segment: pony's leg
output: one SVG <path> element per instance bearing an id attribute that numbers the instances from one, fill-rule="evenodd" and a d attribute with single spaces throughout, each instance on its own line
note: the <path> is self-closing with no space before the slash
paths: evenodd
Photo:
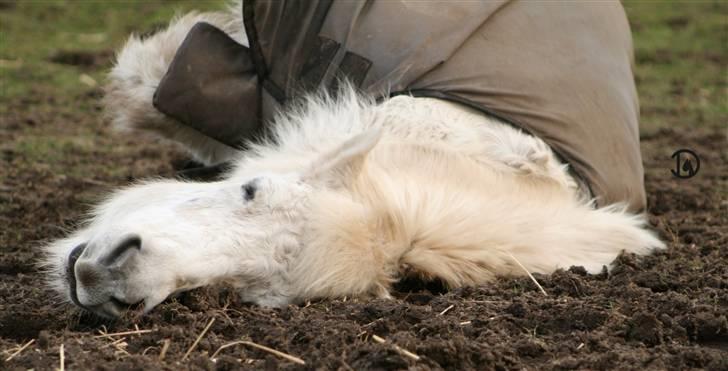
<path id="1" fill-rule="evenodd" d="M 231 7 L 230 12 L 198 13 L 194 12 L 172 20 L 167 28 L 145 38 L 133 34 L 119 53 L 115 64 L 109 76 L 109 82 L 106 87 L 105 106 L 108 115 L 116 128 L 151 133 L 178 143 L 188 150 L 195 160 L 206 165 L 218 164 L 235 158 L 239 151 L 209 137 L 203 135 L 193 129 L 174 120 L 155 109 L 152 102 L 154 93 L 160 81 L 166 72 L 178 48 L 192 27 L 199 22 L 207 22 L 223 30 L 240 43 L 247 44 L 247 38 L 244 32 L 240 7 Z"/>

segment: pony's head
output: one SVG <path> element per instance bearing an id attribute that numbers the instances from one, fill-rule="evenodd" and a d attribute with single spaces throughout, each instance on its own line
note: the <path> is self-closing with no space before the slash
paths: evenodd
<path id="1" fill-rule="evenodd" d="M 50 285 L 65 299 L 82 308 L 104 317 L 118 317 L 126 306 L 142 302 L 146 312 L 174 293 L 206 285 L 227 281 L 240 286 L 243 299 L 262 305 L 277 306 L 291 302 L 293 294 L 287 291 L 288 267 L 300 249 L 307 218 L 309 196 L 314 192 L 344 187 L 359 174 L 367 153 L 377 144 L 380 132 L 368 132 L 354 137 L 315 159 L 299 171 L 280 173 L 261 172 L 245 179 L 231 178 L 212 183 L 195 183 L 179 181 L 155 181 L 133 186 L 115 193 L 95 210 L 86 226 L 67 238 L 56 241 L 46 246 L 45 266 L 49 274 Z"/>

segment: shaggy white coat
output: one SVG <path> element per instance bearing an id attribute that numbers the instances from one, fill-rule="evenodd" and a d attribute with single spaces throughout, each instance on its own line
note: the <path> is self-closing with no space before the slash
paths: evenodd
<path id="1" fill-rule="evenodd" d="M 197 183 L 172 180 L 153 180 L 117 191 L 97 207 L 87 225 L 68 237 L 46 246 L 49 282 L 65 298 L 70 298 L 67 267 L 70 250 L 83 243 L 88 245 L 74 267 L 77 299 L 86 308 L 106 317 L 120 315 L 120 303 L 144 302 L 147 311 L 175 292 L 223 282 L 237 286 L 246 300 L 270 307 L 316 298 L 353 297 L 388 297 L 391 284 L 405 273 L 441 279 L 451 287 L 485 284 L 498 275 L 526 275 L 519 262 L 530 272 L 548 273 L 577 264 L 598 273 L 623 251 L 640 254 L 665 246 L 645 227 L 645 219 L 617 205 L 595 209 L 545 143 L 466 107 L 435 99 L 398 96 L 377 104 L 346 87 L 335 100 L 324 95 L 314 96 L 279 116 L 272 125 L 269 136 L 255 143 L 244 153 L 202 136 L 156 111 L 151 104 L 153 93 L 181 41 L 194 23 L 203 20 L 222 28 L 244 43 L 239 7 L 232 13 L 187 15 L 172 22 L 169 28 L 147 39 L 132 37 L 122 50 L 112 72 L 106 104 L 114 123 L 125 128 L 151 132 L 180 143 L 198 159 L 208 164 L 234 160 L 235 168 L 221 182 Z M 108 262 L 113 249 L 130 236 L 139 237 L 142 243 Z"/>

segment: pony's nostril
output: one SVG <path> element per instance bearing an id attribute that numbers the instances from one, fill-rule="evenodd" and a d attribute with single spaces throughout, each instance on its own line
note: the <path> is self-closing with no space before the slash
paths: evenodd
<path id="1" fill-rule="evenodd" d="M 67 269 L 71 272 L 73 272 L 73 266 L 74 268 L 76 262 L 85 249 L 87 245 L 88 244 L 84 243 L 79 245 L 72 250 L 69 255 L 68 265 Z"/>
<path id="2" fill-rule="evenodd" d="M 76 262 L 85 249 L 87 244 L 83 243 L 74 248 L 69 255 L 68 263 L 66 269 L 66 277 L 68 281 L 71 300 L 80 307 L 84 307 L 79 302 L 76 290 L 77 288 L 77 284 L 75 274 L 75 266 Z"/>
<path id="3" fill-rule="evenodd" d="M 119 260 L 125 253 L 131 249 L 135 249 L 140 250 L 142 241 L 140 236 L 134 234 L 126 237 L 105 257 L 101 260 L 101 264 L 108 266 L 113 264 L 119 261 Z"/>

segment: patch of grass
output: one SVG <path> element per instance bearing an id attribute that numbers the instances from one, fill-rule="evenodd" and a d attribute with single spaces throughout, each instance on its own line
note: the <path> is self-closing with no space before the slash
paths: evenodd
<path id="1" fill-rule="evenodd" d="M 86 55 L 110 58 L 131 32 L 144 33 L 166 25 L 174 14 L 186 12 L 195 9 L 203 11 L 224 8 L 225 0 L 142 1 L 74 0 L 28 0 L 15 2 L 0 11 L 0 79 L 1 86 L 0 97 L 5 103 L 13 98 L 33 93 L 38 90 L 50 91 L 60 96 L 74 96 L 91 88 L 80 81 L 80 74 L 86 74 L 101 82 L 109 63 L 103 63 L 81 67 L 51 62 L 52 57 L 64 52 L 82 53 Z"/>
<path id="2" fill-rule="evenodd" d="M 17 138 L 15 144 L 16 153 L 29 161 L 42 163 L 57 164 L 63 157 L 72 155 L 79 156 L 88 156 L 95 145 L 89 137 L 80 137 L 82 136 L 58 138 L 56 135 L 37 135 Z"/>
<path id="3" fill-rule="evenodd" d="M 123 177 L 127 170 L 114 163 L 90 160 L 106 153 L 119 155 L 132 154 L 128 144 L 120 144 L 109 136 L 98 106 L 99 89 L 112 62 L 114 52 L 120 48 L 132 32 L 142 34 L 164 27 L 175 14 L 182 14 L 192 10 L 207 11 L 225 9 L 226 0 L 180 1 L 108 0 L 24 0 L 4 4 L 0 9 L 0 149 L 14 158 L 7 165 L 20 169 L 49 168 L 56 172 L 71 176 L 98 175 L 109 177 Z M 7 178 L 10 173 L 0 168 L 0 178 Z"/>
<path id="4" fill-rule="evenodd" d="M 728 120 L 728 100 L 726 96 L 728 85 L 728 3 L 720 0 L 708 1 L 669 1 L 661 2 L 638 0 L 627 0 L 624 4 L 633 32 L 636 66 L 635 70 L 642 111 L 641 124 L 643 133 L 653 133 L 661 128 L 679 126 L 723 126 Z"/>

